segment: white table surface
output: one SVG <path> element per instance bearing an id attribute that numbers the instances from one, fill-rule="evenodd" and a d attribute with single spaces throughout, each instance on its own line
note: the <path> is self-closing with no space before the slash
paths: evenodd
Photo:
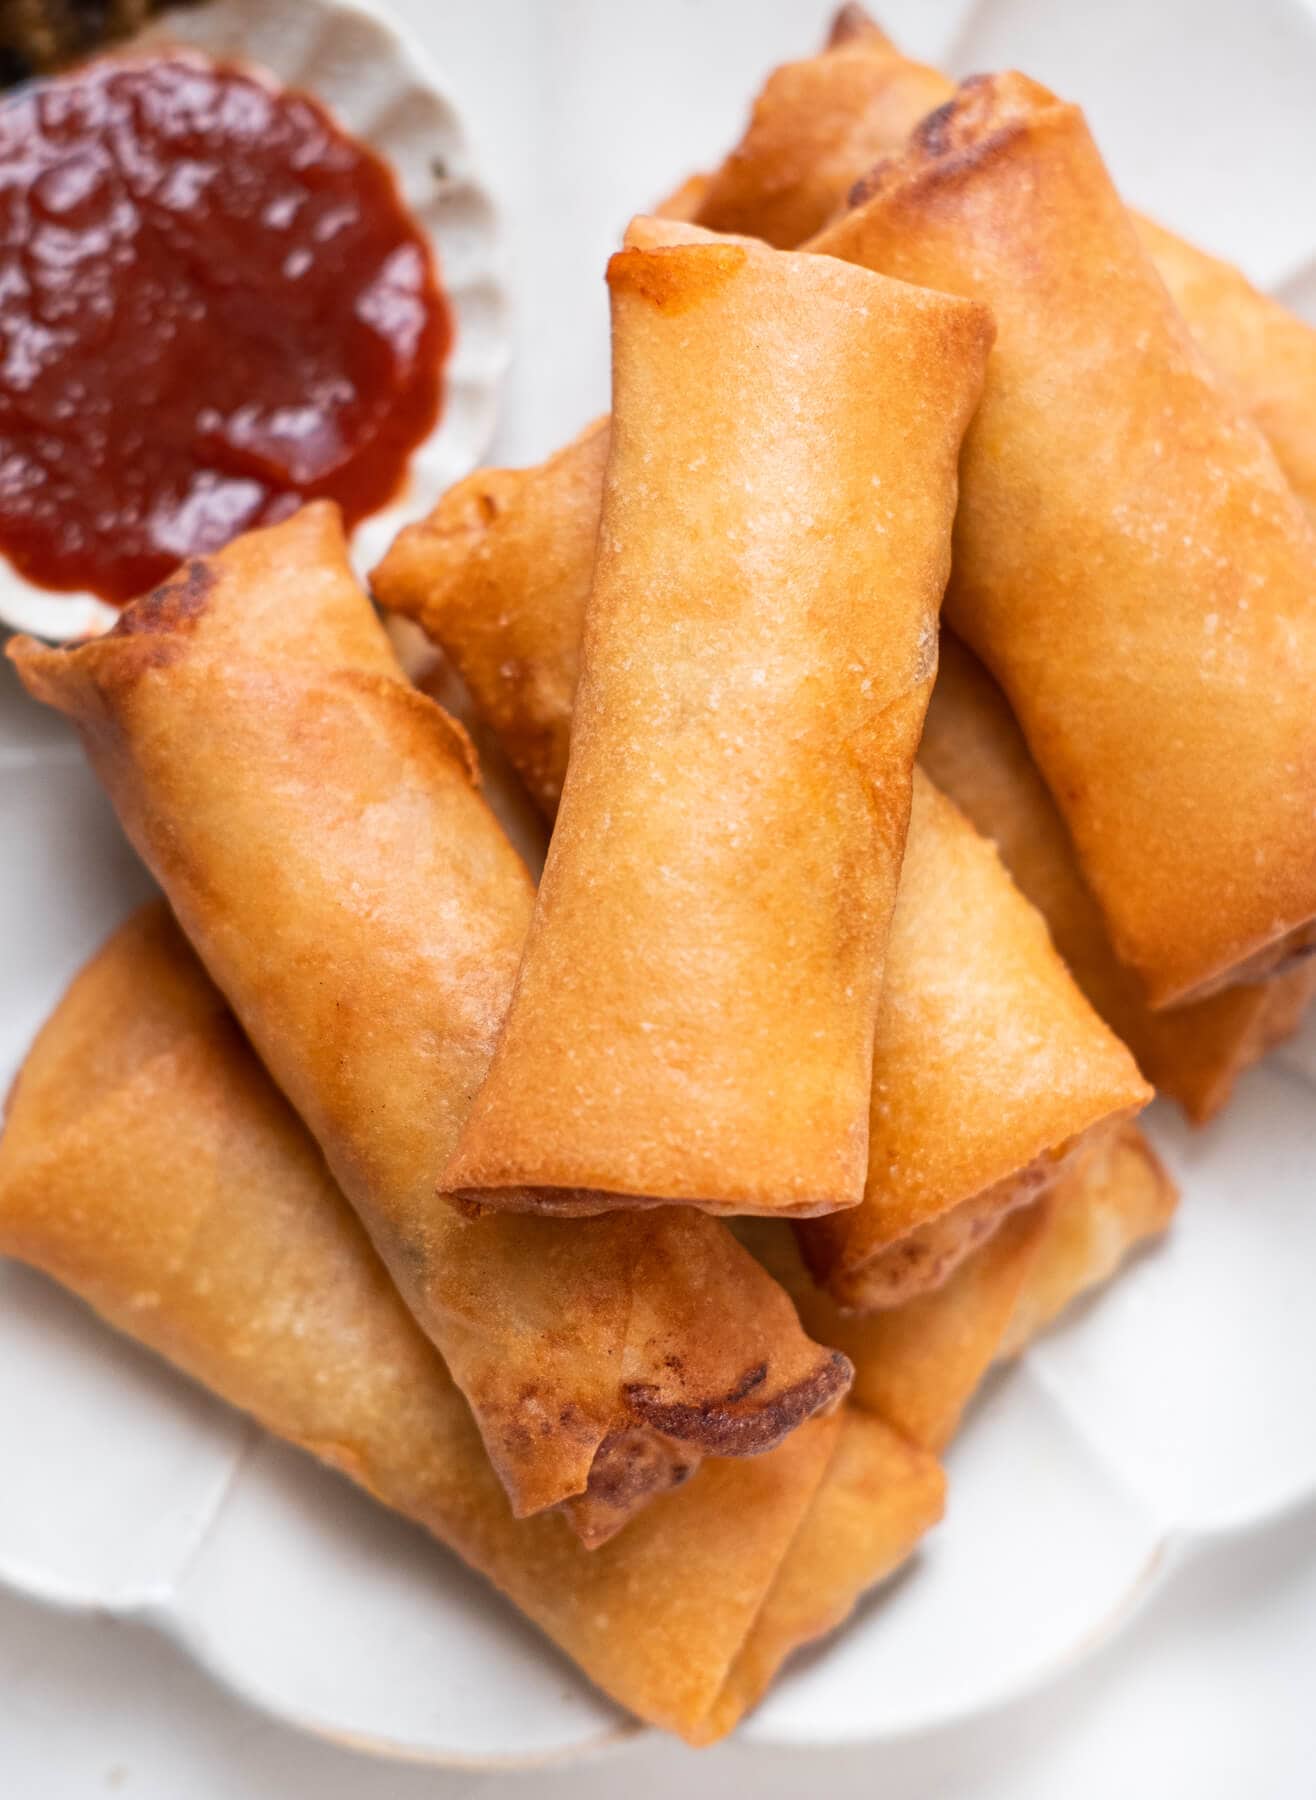
<path id="1" fill-rule="evenodd" d="M 820 1793 L 902 1800 L 1301 1800 L 1316 1793 L 1316 1507 L 1256 1536 L 1232 1541 L 1173 1578 L 1147 1613 L 1115 1642 L 1031 1698 L 951 1731 L 861 1751 L 798 1755 L 728 1746 L 698 1756 L 651 1737 L 617 1758 L 541 1773 L 474 1774 L 380 1764 L 273 1724 L 228 1697 L 148 1628 L 47 1611 L 0 1591 L 0 1800 L 76 1800 L 109 1793 L 137 1800 L 412 1800 L 412 1796 L 597 1800 L 624 1792 L 632 1800 L 680 1792 L 695 1800 L 736 1790 L 759 1797 Z M 602 264 L 627 216 L 726 144 L 762 71 L 814 42 L 832 5 L 812 0 L 397 0 L 394 7 L 426 41 L 467 113 L 481 168 L 503 205 L 519 343 L 495 453 L 509 461 L 541 456 L 607 403 Z M 904 0 L 883 10 L 912 50 L 933 57 L 945 48 L 966 0 Z M 1269 3 L 1236 8 L 1266 30 Z M 1161 2 L 1190 24 L 1186 0 Z"/>

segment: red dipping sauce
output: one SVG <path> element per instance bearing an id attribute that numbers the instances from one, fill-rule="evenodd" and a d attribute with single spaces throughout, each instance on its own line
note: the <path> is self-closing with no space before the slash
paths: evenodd
<path id="1" fill-rule="evenodd" d="M 305 497 L 328 496 L 341 503 L 349 525 L 384 504 L 401 484 L 410 452 L 437 421 L 450 325 L 426 245 L 382 160 L 340 130 L 316 102 L 251 72 L 180 52 L 143 59 L 106 59 L 23 92 L 0 108 L 0 549 L 25 577 L 51 589 L 87 589 L 119 604 L 154 584 L 187 555 L 216 548 L 240 531 L 287 516 Z"/>

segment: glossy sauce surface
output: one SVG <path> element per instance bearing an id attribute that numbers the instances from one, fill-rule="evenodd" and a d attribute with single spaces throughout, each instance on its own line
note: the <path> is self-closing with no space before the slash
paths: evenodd
<path id="1" fill-rule="evenodd" d="M 0 550 L 30 581 L 122 602 L 156 582 L 187 555 L 216 548 L 238 532 L 285 516 L 306 496 L 334 497 L 352 523 L 385 503 L 401 484 L 410 452 L 437 420 L 450 324 L 425 241 L 401 202 L 388 166 L 338 128 L 319 104 L 254 73 L 184 53 L 103 60 L 19 94 L 0 108 Z"/>

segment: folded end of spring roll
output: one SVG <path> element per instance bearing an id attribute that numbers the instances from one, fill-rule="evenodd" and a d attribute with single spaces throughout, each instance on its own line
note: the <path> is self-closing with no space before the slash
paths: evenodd
<path id="1" fill-rule="evenodd" d="M 1016 1355 L 1077 1299 L 1111 1279 L 1130 1253 L 1166 1231 L 1178 1206 L 1178 1191 L 1144 1133 L 1128 1124 L 1108 1138 L 1100 1153 L 1069 1177 L 1060 1180 L 1044 1203 L 1045 1229 L 999 1351 L 1001 1358 Z"/>
<path id="2" fill-rule="evenodd" d="M 865 7 L 852 0 L 840 6 L 832 19 L 824 43 L 825 50 L 838 48 L 856 42 L 863 42 L 874 48 L 893 48 L 892 40 Z"/>
<path id="3" fill-rule="evenodd" d="M 852 1313 L 864 1314 L 904 1306 L 940 1288 L 967 1259 L 992 1240 L 1013 1213 L 1032 1206 L 1076 1155 L 1082 1154 L 1090 1135 L 1104 1129 L 1100 1126 L 1044 1153 L 993 1184 L 942 1210 L 895 1238 L 852 1267 L 828 1262 L 822 1235 L 803 1230 L 800 1240 L 807 1260 L 832 1293 L 837 1305 Z"/>
<path id="4" fill-rule="evenodd" d="M 832 1408 L 850 1384 L 848 1363 L 806 1337 L 789 1300 L 719 1222 L 687 1208 L 661 1207 L 642 1212 L 620 1211 L 572 1222 L 512 1211 L 452 1220 L 433 1256 L 422 1298 L 441 1311 L 444 1351 L 480 1422 L 487 1449 L 522 1518 L 562 1502 L 584 1542 L 600 1543 L 655 1497 L 683 1481 L 704 1457 L 751 1457 L 773 1447 L 815 1413 Z"/>
<path id="5" fill-rule="evenodd" d="M 832 1411 L 847 1393 L 853 1373 L 843 1354 L 814 1342 L 804 1332 L 789 1298 L 720 1223 L 682 1208 L 649 1211 L 641 1220 L 624 1213 L 569 1226 L 527 1217 L 486 1221 L 491 1228 L 542 1236 L 585 1233 L 584 1246 L 595 1254 L 605 1294 L 610 1258 L 624 1256 L 629 1308 L 612 1384 L 603 1397 L 607 1431 L 591 1450 L 585 1489 L 563 1506 L 581 1541 L 592 1546 L 608 1540 L 652 1500 L 685 1481 L 705 1458 L 749 1458 L 771 1451 L 812 1417 Z M 524 1516 L 552 1500 L 518 1488 L 518 1514 Z M 519 1430 L 533 1432 L 533 1408 L 519 1407 L 516 1416 Z M 549 1374 L 537 1404 L 551 1404 L 555 1386 Z M 545 1362 L 553 1355 L 545 1338 Z"/>
<path id="6" fill-rule="evenodd" d="M 859 222 L 848 216 L 879 199 L 889 201 L 903 188 L 918 190 L 921 198 L 935 205 L 936 188 L 961 182 L 975 166 L 1001 160 L 1010 141 L 1045 129 L 1049 121 L 1064 114 L 1081 119 L 1080 110 L 1018 70 L 970 76 L 957 86 L 948 83 L 939 105 L 913 123 L 912 129 L 855 181 L 848 196 L 848 213 L 834 221 L 811 248 L 831 254 L 832 231 L 852 230 Z"/>
<path id="7" fill-rule="evenodd" d="M 757 1231 L 743 1240 L 791 1293 L 799 1309 L 825 1341 L 848 1344 L 856 1372 L 853 1404 L 883 1419 L 907 1439 L 940 1453 L 952 1438 L 970 1398 L 999 1354 L 1038 1257 L 1047 1228 L 1047 1203 L 1041 1202 L 1014 1213 L 985 1245 L 966 1258 L 944 1285 L 894 1308 L 862 1316 L 843 1312 L 811 1276 L 789 1229 L 774 1222 L 751 1222 Z"/>
<path id="8" fill-rule="evenodd" d="M 1130 1055 L 1083 999 L 1050 940 L 1044 920 L 1016 889 L 992 846 L 919 770 L 879 1009 L 866 1192 L 859 1208 L 800 1226 L 801 1244 L 814 1275 L 840 1305 L 859 1311 L 899 1304 L 939 1284 L 1018 1207 L 1038 1198 L 1071 1157 L 1084 1154 L 1094 1134 L 1142 1108 L 1152 1098 Z"/>
<path id="9" fill-rule="evenodd" d="M 335 502 L 314 499 L 279 524 L 245 533 L 213 555 L 192 557 L 163 582 L 131 602 L 105 636 L 56 650 L 20 636 L 7 647 L 31 691 L 59 708 L 64 705 L 57 687 L 46 693 L 44 677 L 70 666 L 88 670 L 124 668 L 123 678 L 178 658 L 182 643 L 200 634 L 212 649 L 236 654 L 258 642 L 312 667 L 350 665 L 362 673 L 396 673 L 392 650 L 368 609 L 362 610 L 358 586 L 347 563 L 341 511 Z M 133 663 L 124 656 L 124 639 L 138 640 Z M 231 605 L 229 595 L 240 586 L 243 598 L 240 614 Z"/>
<path id="10" fill-rule="evenodd" d="M 547 818 L 555 813 L 565 771 L 585 605 L 588 596 L 608 445 L 607 421 L 600 419 L 544 464 L 529 470 L 480 469 L 445 493 L 425 519 L 404 528 L 370 578 L 373 592 L 384 608 L 415 620 L 453 663 L 482 716 L 493 728 L 530 794 Z"/>
<path id="11" fill-rule="evenodd" d="M 856 1368 L 852 1403 L 879 1416 L 910 1440 L 939 1452 L 949 1443 L 974 1392 L 994 1362 L 1017 1353 L 1077 1297 L 1109 1279 L 1131 1250 L 1165 1230 L 1177 1202 L 1175 1189 L 1138 1126 L 1126 1121 L 1105 1134 L 1092 1154 L 1062 1171 L 1044 1199 L 1013 1214 L 987 1244 L 968 1257 L 941 1288 L 893 1309 L 861 1317 L 843 1313 L 810 1276 L 789 1229 L 772 1222 L 748 1221 L 737 1228 L 744 1241 L 793 1297 L 811 1333 L 845 1350 Z"/>
<path id="12" fill-rule="evenodd" d="M 80 975 L 40 1035 L 15 1085 L 0 1146 L 0 1250 L 44 1270 L 90 1303 L 107 1320 L 285 1438 L 341 1470 L 386 1504 L 420 1523 L 494 1582 L 608 1693 L 639 1716 L 699 1743 L 723 1735 L 758 1697 L 789 1650 L 837 1622 L 861 1591 L 903 1559 L 941 1510 L 939 1467 L 847 1408 L 806 1424 L 774 1452 L 741 1461 L 713 1461 L 598 1551 L 585 1551 L 559 1516 L 516 1521 L 462 1396 L 404 1305 L 304 1129 L 267 1078 L 162 907 L 155 906 L 130 921 Z"/>
<path id="13" fill-rule="evenodd" d="M 1176 1101 L 1194 1123 L 1204 1123 L 1225 1105 L 1240 1073 L 1294 1032 L 1316 991 L 1316 969 L 1300 967 L 1265 984 L 1236 986 L 1203 1001 L 1155 1013 L 1147 1006 L 1138 977 L 1117 960 L 1099 908 L 1081 873 L 1068 831 L 999 687 L 975 657 L 952 635 L 944 632 L 937 679 L 920 747 L 922 765 L 982 834 L 993 841 L 1014 882 L 1045 918 L 1058 951 L 1090 1002 L 1132 1052 L 1145 1077 L 1158 1090 Z"/>
<path id="14" fill-rule="evenodd" d="M 846 7 L 837 15 L 823 53 L 776 68 L 757 96 L 745 134 L 719 167 L 682 192 L 678 214 L 714 230 L 758 237 L 779 248 L 795 248 L 816 233 L 841 209 L 858 174 L 898 144 L 927 113 L 944 102 L 954 87 L 940 72 L 901 55 L 861 7 Z M 668 213 L 678 201 L 675 195 L 661 210 Z"/>

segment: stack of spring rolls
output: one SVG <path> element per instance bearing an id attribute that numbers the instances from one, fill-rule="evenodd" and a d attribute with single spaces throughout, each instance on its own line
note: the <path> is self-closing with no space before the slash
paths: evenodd
<path id="1" fill-rule="evenodd" d="M 1169 1222 L 1177 1197 L 1135 1119 L 1158 1087 L 1203 1121 L 1311 998 L 1316 940 L 1316 336 L 1225 268 L 1124 210 L 1079 111 L 1017 73 L 951 86 L 846 7 L 821 54 L 774 73 L 727 162 L 633 225 L 610 263 L 613 411 L 536 469 L 477 471 L 400 537 L 372 578 L 379 605 L 422 626 L 552 831 L 538 890 L 487 802 L 466 731 L 408 680 L 325 503 L 186 565 L 98 640 L 58 650 L 19 638 L 9 651 L 28 690 L 68 716 L 165 899 L 127 922 L 75 981 L 29 1053 L 0 1140 L 0 1250 L 50 1271 L 122 1329 L 424 1526 L 495 1583 L 620 1704 L 698 1744 L 731 1730 L 795 1647 L 829 1629 L 912 1552 L 943 1509 L 941 1455 L 982 1377 Z"/>

